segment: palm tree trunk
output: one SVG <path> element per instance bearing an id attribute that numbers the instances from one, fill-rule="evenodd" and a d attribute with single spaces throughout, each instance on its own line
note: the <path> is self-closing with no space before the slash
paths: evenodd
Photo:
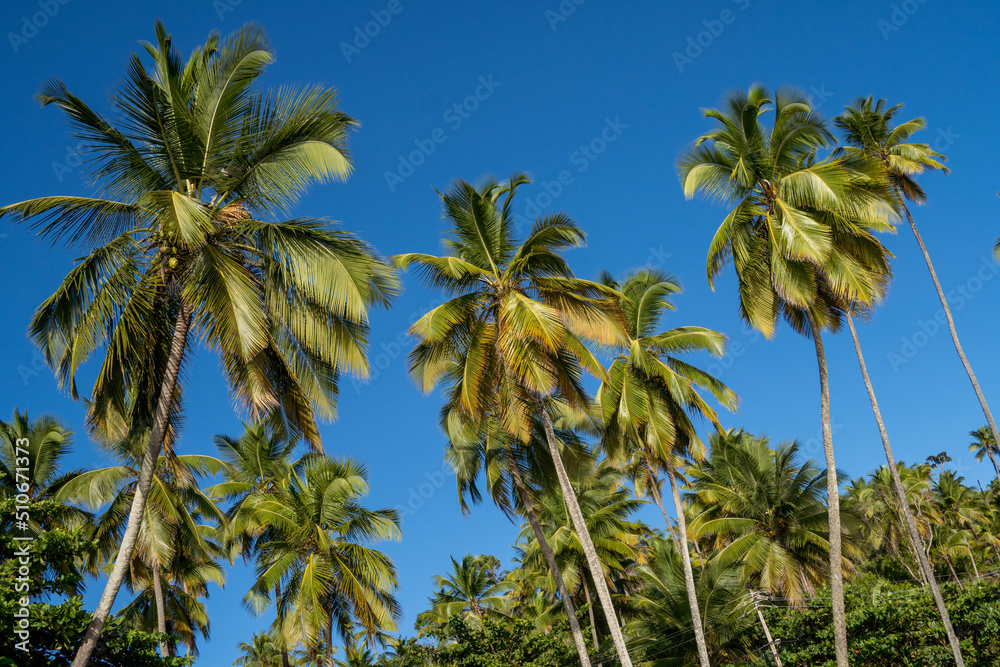
<path id="1" fill-rule="evenodd" d="M 547 444 L 573 525 L 586 557 L 588 567 L 592 574 L 598 596 L 622 667 L 632 667 L 632 662 L 628 653 L 620 625 L 616 616 L 609 589 L 605 580 L 601 564 L 560 454 L 551 419 L 540 395 L 535 394 L 533 399 L 543 425 Z"/>
<path id="2" fill-rule="evenodd" d="M 593 608 L 593 602 L 590 595 L 585 571 L 583 571 L 582 583 L 584 588 L 585 598 L 588 605 L 588 610 L 591 626 L 593 643 L 596 655 L 599 651 L 599 638 L 596 626 L 596 619 Z"/>
<path id="3" fill-rule="evenodd" d="M 534 510 L 533 504 L 515 459 L 510 445 L 506 445 L 506 451 L 512 478 L 537 541 L 552 575 L 557 588 L 568 619 L 575 646 L 582 666 L 591 667 L 590 661 L 583 635 L 572 599 L 566 586 L 551 549 L 543 533 Z M 595 653 L 599 650 L 595 639 Z"/>
<path id="4" fill-rule="evenodd" d="M 152 565 L 152 575 L 154 591 L 154 596 L 157 615 L 157 632 L 164 636 L 159 639 L 159 646 L 161 657 L 168 657 L 171 653 L 168 648 L 168 643 L 165 637 L 167 631 L 165 613 L 165 602 L 160 575 L 160 569 L 158 564 Z"/>
<path id="5" fill-rule="evenodd" d="M 969 553 L 970 560 L 973 568 L 974 577 L 979 580 L 980 574 L 971 546 L 966 538 L 965 543 L 966 548 Z"/>
<path id="6" fill-rule="evenodd" d="M 819 326 L 812 312 L 806 312 L 815 346 L 819 370 L 821 394 L 821 413 L 823 442 L 827 468 L 828 514 L 830 557 L 830 576 L 833 622 L 837 667 L 849 667 L 843 581 L 842 548 L 839 485 L 833 447 L 830 413 L 829 388 L 827 363 Z"/>
<path id="7" fill-rule="evenodd" d="M 946 551 L 944 554 L 944 558 L 952 576 L 953 582 L 957 584 L 960 590 L 965 589 L 956 571 L 950 558 Z"/>
<path id="8" fill-rule="evenodd" d="M 689 543 L 683 505 L 676 480 L 676 476 L 672 462 L 668 461 L 666 465 L 666 470 L 670 485 L 677 518 L 679 536 L 682 546 L 681 553 L 684 569 L 685 585 L 690 608 L 698 655 L 701 667 L 710 667 L 702 620 L 698 602 L 690 556 Z"/>
<path id="9" fill-rule="evenodd" d="M 1000 434 L 973 370 L 965 355 L 957 334 L 950 308 L 937 276 L 930 257 L 908 208 L 904 202 L 903 207 L 909 223 L 923 255 L 946 317 L 949 329 L 955 348 L 966 371 L 982 408 L 995 442 L 1000 443 Z"/>
<path id="10" fill-rule="evenodd" d="M 964 667 L 964 661 L 959 643 L 932 567 L 926 555 L 920 547 L 921 543 L 914 518 L 907 499 L 896 464 L 890 443 L 869 375 L 855 327 L 850 313 L 848 313 L 847 320 L 866 388 L 881 437 L 896 496 L 908 531 L 912 550 L 918 561 L 925 582 L 929 585 L 944 626 L 957 667 Z"/>
<path id="11" fill-rule="evenodd" d="M 127 523 L 115 562 L 102 596 L 71 667 L 86 667 L 109 616 L 117 594 L 124 580 L 132 558 L 153 477 L 155 465 L 158 459 L 168 425 L 171 408 L 191 321 L 191 309 L 183 303 L 175 325 L 165 374 L 161 385 L 153 427 L 148 444 L 143 456 Z"/>
<path id="12" fill-rule="evenodd" d="M 678 553 L 681 551 L 681 547 L 680 542 L 669 517 L 665 510 L 660 490 L 648 462 L 644 463 L 651 481 L 650 490 L 652 495 L 664 518 L 667 527 Z"/>
<path id="13" fill-rule="evenodd" d="M 759 606 L 758 600 L 756 594 L 748 584 L 747 589 L 751 596 L 755 610 L 757 614 L 761 624 L 771 652 L 777 667 L 783 667 L 777 648 L 775 645 L 763 614 Z"/>
<path id="14" fill-rule="evenodd" d="M 282 667 L 290 667 L 289 656 L 287 644 L 287 636 L 285 630 L 285 618 L 282 612 L 281 593 L 280 581 L 275 587 L 274 597 L 275 603 L 276 622 L 280 643 L 280 651 L 282 663 Z"/>
<path id="15" fill-rule="evenodd" d="M 326 636 L 326 661 L 327 667 L 336 667 L 335 662 L 335 654 L 333 646 L 333 615 L 331 612 L 327 621 Z"/>

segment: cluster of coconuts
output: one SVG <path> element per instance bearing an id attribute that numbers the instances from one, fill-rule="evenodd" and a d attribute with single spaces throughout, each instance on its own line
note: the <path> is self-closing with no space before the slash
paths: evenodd
<path id="1" fill-rule="evenodd" d="M 170 240 L 160 231 L 157 231 L 152 234 L 152 240 L 154 244 L 159 242 L 159 253 L 166 259 L 167 266 L 171 269 L 177 269 L 179 265 L 179 261 L 176 255 L 180 252 L 178 248 L 170 244 Z"/>

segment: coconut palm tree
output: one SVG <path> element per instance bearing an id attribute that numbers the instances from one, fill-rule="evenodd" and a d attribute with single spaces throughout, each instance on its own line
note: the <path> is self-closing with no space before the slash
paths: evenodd
<path id="1" fill-rule="evenodd" d="M 983 458 L 988 458 L 992 464 L 998 480 L 1000 480 L 1000 467 L 997 462 L 997 457 L 1000 457 L 1000 448 L 998 448 L 997 442 L 989 428 L 984 426 L 969 432 L 969 436 L 973 438 L 973 442 L 969 446 L 970 452 L 974 453 L 975 457 L 978 462 L 982 462 Z"/>
<path id="2" fill-rule="evenodd" d="M 524 174 L 514 174 L 506 185 L 490 180 L 478 188 L 460 179 L 449 193 L 441 195 L 450 228 L 443 257 L 414 252 L 394 258 L 398 267 L 418 266 L 427 282 L 448 292 L 453 298 L 425 315 L 410 328 L 419 341 L 410 356 L 410 372 L 421 389 L 428 392 L 443 382 L 451 403 L 466 413 L 460 419 L 476 424 L 487 418 L 497 418 L 504 432 L 528 444 L 536 420 L 542 422 L 545 443 L 586 556 L 620 661 L 627 667 L 632 667 L 609 591 L 600 573 L 602 568 L 563 462 L 546 397 L 560 397 L 581 410 L 589 403 L 579 378 L 581 367 L 600 378 L 605 371 L 583 340 L 611 343 L 620 334 L 609 314 L 611 292 L 597 283 L 575 278 L 560 252 L 583 244 L 586 236 L 566 214 L 558 213 L 535 220 L 525 240 L 518 242 L 511 206 L 516 188 L 530 181 Z"/>
<path id="3" fill-rule="evenodd" d="M 338 109 L 335 91 L 318 86 L 260 91 L 253 84 L 274 56 L 262 29 L 248 25 L 222 40 L 214 33 L 184 61 L 161 23 L 157 23 L 155 44 L 144 45 L 155 66 L 149 72 L 138 55 L 131 58 L 125 79 L 111 99 L 111 116 L 106 119 L 56 80 L 43 85 L 38 100 L 61 108 L 69 118 L 85 150 L 98 191 L 94 197 L 51 196 L 0 207 L 0 215 L 30 221 L 43 237 L 90 250 L 34 315 L 30 333 L 65 388 L 77 398 L 76 370 L 98 349 L 106 355 L 94 385 L 88 419 L 97 430 L 124 418 L 127 395 L 140 397 L 127 421 L 146 421 L 152 429 L 121 550 L 73 667 L 86 665 L 126 574 L 171 411 L 178 407 L 180 370 L 191 335 L 219 354 L 234 398 L 256 416 L 272 416 L 302 434 L 313 447 L 321 447 L 314 416 L 333 417 L 339 371 L 366 375 L 367 311 L 372 304 L 385 305 L 395 287 L 393 273 L 363 242 L 318 220 L 280 218 L 313 183 L 346 178 L 352 170 L 345 137 L 357 123 Z"/>
<path id="4" fill-rule="evenodd" d="M 738 406 L 736 394 L 715 378 L 678 358 L 679 353 L 700 350 L 719 356 L 723 355 L 725 339 L 721 333 L 699 327 L 684 327 L 660 331 L 661 315 L 672 308 L 668 297 L 681 289 L 673 278 L 660 271 L 646 269 L 631 273 L 620 284 L 607 275 L 602 276 L 602 283 L 620 292 L 620 305 L 625 317 L 627 335 L 618 343 L 615 357 L 597 394 L 602 411 L 605 429 L 603 445 L 611 460 L 620 464 L 639 456 L 650 469 L 664 470 L 670 482 L 677 519 L 679 538 L 700 664 L 709 667 L 709 657 L 701 621 L 691 564 L 686 522 L 676 477 L 674 461 L 678 456 L 690 455 L 697 460 L 703 457 L 703 447 L 688 413 L 704 418 L 720 429 L 716 413 L 697 392 L 699 388 L 707 390 L 731 410 Z"/>
<path id="5" fill-rule="evenodd" d="M 434 582 L 437 591 L 431 599 L 432 605 L 431 613 L 438 619 L 445 622 L 452 616 L 458 615 L 477 628 L 484 617 L 501 617 L 509 615 L 510 600 L 505 596 L 511 585 L 498 578 L 494 568 L 500 564 L 491 556 L 473 556 L 467 553 L 460 563 L 451 557 L 452 572 L 443 576 L 435 575 Z"/>
<path id="6" fill-rule="evenodd" d="M 828 370 L 821 332 L 838 330 L 848 303 L 868 307 L 884 292 L 889 271 L 885 262 L 890 255 L 870 232 L 892 230 L 892 195 L 877 163 L 861 155 L 832 155 L 819 160 L 817 152 L 835 145 L 824 120 L 814 112 L 805 94 L 794 90 L 779 91 L 771 101 L 765 88 L 755 84 L 747 93 L 735 92 L 726 97 L 724 109 L 704 111 L 717 125 L 680 156 L 678 164 L 685 197 L 699 192 L 732 205 L 710 244 L 707 268 L 710 284 L 731 260 L 738 276 L 739 312 L 745 321 L 770 338 L 781 314 L 794 330 L 813 339 L 819 369 L 822 431 L 827 467 L 827 496 L 830 527 L 830 579 L 837 667 L 849 665 L 843 592 L 839 494 L 830 420 Z M 774 111 L 772 127 L 763 125 L 762 116 Z"/>
<path id="7" fill-rule="evenodd" d="M 911 215 L 907 201 L 919 205 L 926 202 L 926 194 L 915 178 L 926 170 L 948 171 L 943 163 L 947 158 L 926 144 L 908 143 L 912 135 L 926 127 L 925 118 L 916 118 L 893 126 L 894 117 L 904 105 L 900 104 L 889 107 L 885 99 L 869 97 L 856 99 L 834 122 L 843 132 L 847 146 L 842 149 L 846 154 L 859 154 L 873 158 L 883 166 L 885 177 L 894 192 L 899 208 L 904 212 L 924 258 L 944 312 L 955 348 L 972 384 L 995 441 L 1000 441 L 1000 434 L 981 388 L 960 343 L 950 308 L 927 249 Z"/>
<path id="8" fill-rule="evenodd" d="M 797 443 L 784 443 L 771 450 L 768 438 L 758 438 L 744 432 L 732 430 L 712 437 L 709 458 L 689 468 L 690 498 L 696 515 L 691 525 L 691 535 L 697 538 L 709 536 L 714 561 L 725 567 L 740 566 L 742 573 L 742 585 L 751 584 L 773 596 L 781 596 L 796 602 L 813 593 L 827 579 L 829 562 L 829 523 L 824 500 L 825 473 L 811 460 L 803 460 Z M 861 523 L 845 508 L 844 524 L 856 532 Z M 847 554 L 857 555 L 858 550 L 847 540 Z"/>
<path id="9" fill-rule="evenodd" d="M 636 564 L 644 562 L 643 546 L 651 534 L 647 526 L 631 517 L 644 503 L 633 496 L 624 485 L 621 474 L 606 461 L 596 462 L 590 457 L 579 457 L 569 469 L 574 491 L 586 520 L 587 529 L 592 536 L 602 567 L 600 575 L 588 571 L 584 549 L 572 525 L 561 491 L 557 486 L 547 493 L 541 493 L 538 508 L 538 520 L 546 542 L 551 545 L 558 568 L 568 588 L 587 605 L 595 651 L 600 644 L 590 584 L 596 588 L 595 576 L 603 577 L 610 589 L 618 591 L 618 611 L 621 616 L 629 605 L 628 598 L 635 582 L 634 569 Z M 532 569 L 540 565 L 539 543 L 535 535 L 524 526 L 518 542 L 522 565 Z"/>
<path id="10" fill-rule="evenodd" d="M 251 642 L 240 642 L 236 648 L 242 653 L 233 663 L 234 667 L 281 667 L 282 663 L 274 638 L 269 633 L 259 633 L 252 636 Z"/>
<path id="11" fill-rule="evenodd" d="M 868 372 L 851 311 L 846 318 L 872 408 L 882 441 L 888 465 L 883 470 L 888 471 L 896 498 L 895 506 L 898 511 L 889 515 L 901 514 L 919 567 L 922 579 L 930 585 L 934 599 L 943 623 L 956 664 L 960 667 L 965 666 L 959 642 L 951 622 L 950 617 L 931 564 L 924 550 L 913 514 L 911 510 L 890 443 Z"/>
<path id="12" fill-rule="evenodd" d="M 13 498 L 19 494 L 19 485 L 28 482 L 27 494 L 31 503 L 53 499 L 60 488 L 79 474 L 80 470 L 63 472 L 60 464 L 72 446 L 72 432 L 67 429 L 53 416 L 47 415 L 31 420 L 27 412 L 21 413 L 15 408 L 11 422 L 0 421 L 0 498 Z M 90 514 L 70 505 L 57 502 L 46 515 L 41 525 L 33 525 L 34 530 L 57 526 L 69 530 L 89 525 L 91 519 Z M 0 518 L 0 528 L 7 531 L 14 520 L 13 514 Z M 32 514 L 32 524 L 35 518 Z"/>
<path id="13" fill-rule="evenodd" d="M 649 664 L 691 664 L 696 658 L 689 653 L 694 638 L 694 619 L 687 595 L 687 577 L 681 556 L 672 542 L 655 539 L 650 546 L 650 562 L 637 569 L 642 585 L 635 601 L 639 616 L 627 625 L 635 640 L 638 650 L 650 660 Z M 712 561 L 705 568 L 697 570 L 695 589 L 704 618 L 705 640 L 713 664 L 728 664 L 749 654 L 749 647 L 743 645 L 742 637 L 754 622 L 748 612 L 748 598 L 740 580 L 740 568 L 733 566 L 726 567 Z"/>
<path id="14" fill-rule="evenodd" d="M 225 516 L 212 498 L 205 494 L 196 482 L 195 477 L 218 473 L 223 463 L 217 459 L 201 455 L 168 455 L 159 457 L 149 492 L 149 499 L 141 522 L 126 581 L 130 589 L 146 592 L 153 606 L 138 604 L 151 612 L 157 632 L 168 635 L 167 600 L 163 585 L 164 574 L 168 569 L 188 568 L 196 562 L 203 576 L 221 585 L 225 577 L 214 559 L 224 555 L 212 539 L 218 526 L 225 525 Z M 103 563 L 114 561 L 120 549 L 121 536 L 127 529 L 128 514 L 125 508 L 132 506 L 141 477 L 140 464 L 146 449 L 147 430 L 141 437 L 124 439 L 110 445 L 121 465 L 80 472 L 61 486 L 55 498 L 62 502 L 78 502 L 92 509 L 105 508 L 96 520 L 93 538 L 98 544 L 98 552 L 89 564 L 89 570 L 95 574 Z M 164 638 L 161 642 L 161 656 L 173 655 L 170 646 Z M 184 637 L 190 647 L 194 647 L 193 632 Z M 207 631 L 207 616 L 203 625 Z"/>
<path id="15" fill-rule="evenodd" d="M 526 447 L 516 438 L 504 433 L 498 419 L 492 417 L 484 420 L 476 427 L 463 417 L 462 405 L 453 403 L 442 408 L 441 427 L 448 434 L 449 442 L 446 456 L 455 473 L 463 513 L 469 513 L 467 498 L 477 504 L 482 498 L 477 479 L 485 472 L 487 492 L 496 505 L 511 519 L 516 512 L 526 517 L 538 544 L 568 620 L 581 665 L 589 667 L 589 658 L 574 603 L 551 548 L 541 528 L 535 509 L 540 491 L 547 491 L 557 482 L 544 444 L 544 432 L 540 423 L 536 422 L 532 439 Z M 580 449 L 578 440 L 572 431 L 560 427 L 562 419 L 574 414 L 567 404 L 558 404 L 563 415 L 556 423 L 563 456 L 587 456 Z M 578 414 L 572 421 L 579 422 Z M 530 485 L 525 478 L 533 480 Z"/>
<path id="16" fill-rule="evenodd" d="M 259 610 L 273 594 L 279 618 L 294 616 L 307 650 L 315 654 L 322 646 L 333 646 L 334 630 L 346 641 L 358 626 L 370 635 L 381 630 L 393 630 L 401 611 L 393 593 L 397 585 L 395 567 L 385 554 L 371 547 L 370 543 L 399 537 L 399 519 L 395 511 L 389 509 L 367 510 L 359 501 L 368 492 L 368 473 L 363 465 L 350 459 L 338 460 L 316 457 L 293 475 L 287 487 L 250 496 L 246 501 L 242 523 L 235 529 L 259 538 L 256 559 L 256 580 L 246 598 L 250 606 Z M 327 650 L 328 666 L 333 667 L 334 652 Z"/>

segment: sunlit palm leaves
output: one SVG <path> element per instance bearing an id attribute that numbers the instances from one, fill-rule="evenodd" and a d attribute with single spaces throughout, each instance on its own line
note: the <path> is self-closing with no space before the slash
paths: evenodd
<path id="1" fill-rule="evenodd" d="M 771 450 L 766 439 L 755 438 L 741 431 L 713 436 L 711 456 L 689 469 L 690 496 L 696 516 L 690 527 L 692 537 L 710 540 L 714 560 L 724 567 L 739 566 L 744 582 L 794 601 L 811 594 L 826 580 L 828 568 L 829 528 L 825 498 L 825 474 L 810 460 L 802 460 L 797 443 L 783 444 Z M 860 522 L 845 509 L 841 518 L 846 528 L 857 536 Z M 850 568 L 859 551 L 849 538 L 845 543 L 845 566 Z"/>

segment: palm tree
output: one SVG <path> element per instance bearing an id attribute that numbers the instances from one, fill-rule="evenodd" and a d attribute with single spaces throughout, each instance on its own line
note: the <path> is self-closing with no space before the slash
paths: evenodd
<path id="1" fill-rule="evenodd" d="M 822 431 L 827 467 L 827 496 L 830 527 L 830 575 L 837 667 L 849 665 L 844 604 L 839 499 L 830 417 L 828 371 L 821 331 L 837 331 L 848 303 L 867 307 L 879 299 L 886 286 L 889 252 L 872 236 L 871 231 L 891 231 L 892 197 L 875 162 L 860 156 L 837 155 L 817 160 L 817 150 L 833 147 L 833 137 L 801 91 L 779 91 L 772 102 L 763 86 L 755 85 L 747 93 L 735 92 L 727 97 L 724 110 L 708 109 L 705 114 L 716 121 L 717 127 L 702 137 L 678 161 L 685 197 L 702 191 L 709 198 L 725 200 L 734 206 L 721 224 L 710 245 L 707 267 L 710 285 L 731 259 L 739 280 L 740 314 L 745 321 L 769 337 L 773 334 L 779 314 L 797 331 L 813 339 L 819 368 Z M 765 128 L 760 117 L 773 109 L 775 115 L 772 128 Z"/>
<path id="2" fill-rule="evenodd" d="M 935 602 L 947 635 L 952 652 L 958 667 L 964 667 L 964 660 L 959 642 L 952 625 L 950 617 L 931 564 L 924 550 L 899 472 L 868 372 L 855 326 L 853 322 L 853 313 L 848 313 L 846 319 L 861 369 L 863 378 L 883 444 L 887 462 L 885 469 L 889 472 L 896 497 L 896 505 L 906 527 L 923 579 L 930 585 Z"/>
<path id="3" fill-rule="evenodd" d="M 773 596 L 782 596 L 796 603 L 812 593 L 825 581 L 828 573 L 829 522 L 824 501 L 824 474 L 812 460 L 802 460 L 797 443 L 784 443 L 771 450 L 767 438 L 758 438 L 744 432 L 732 430 L 712 437 L 709 457 L 689 470 L 692 506 L 696 513 L 690 532 L 695 538 L 710 537 L 713 560 L 724 567 L 739 566 L 742 572 L 742 585 L 751 584 Z M 846 508 L 843 522 L 854 530 L 860 524 Z M 850 541 L 846 543 L 848 553 L 857 552 Z"/>
<path id="4" fill-rule="evenodd" d="M 332 647 L 335 625 L 340 637 L 352 637 L 356 624 L 371 635 L 380 630 L 393 630 L 400 611 L 393 593 L 397 585 L 395 568 L 387 556 L 365 543 L 399 538 L 399 519 L 395 511 L 388 509 L 369 510 L 360 505 L 360 498 L 368 492 L 367 469 L 351 459 L 339 460 L 315 457 L 291 477 L 288 486 L 268 493 L 255 494 L 247 498 L 242 523 L 234 528 L 261 539 L 257 547 L 256 566 L 257 579 L 247 596 L 248 604 L 259 609 L 273 592 L 279 619 L 294 615 L 308 649 L 314 653 L 323 645 Z M 333 666 L 333 651 L 327 650 L 328 666 Z"/>
<path id="5" fill-rule="evenodd" d="M 596 283 L 575 278 L 560 253 L 583 244 L 586 236 L 563 212 L 536 219 L 525 241 L 517 242 L 511 204 L 517 187 L 530 181 L 524 174 L 514 174 L 506 185 L 490 180 L 478 188 L 458 180 L 449 193 L 441 194 L 450 228 L 444 257 L 414 252 L 396 257 L 396 265 L 404 269 L 415 264 L 429 283 L 452 294 L 453 298 L 424 315 L 410 330 L 420 340 L 410 355 L 410 371 L 422 390 L 431 391 L 439 382 L 446 385 L 450 403 L 465 413 L 459 418 L 475 425 L 488 418 L 497 418 L 504 432 L 528 444 L 536 420 L 542 423 L 545 443 L 586 556 L 620 661 L 626 667 L 632 667 L 608 588 L 600 575 L 601 566 L 562 459 L 546 398 L 553 394 L 582 409 L 588 402 L 579 377 L 581 367 L 602 378 L 605 369 L 583 343 L 584 339 L 610 344 L 619 334 L 608 314 L 610 291 Z"/>
<path id="6" fill-rule="evenodd" d="M 570 468 L 573 489 L 584 516 L 602 567 L 600 573 L 592 572 L 588 582 L 585 552 L 568 515 L 566 503 L 558 486 L 548 493 L 539 493 L 538 520 L 545 539 L 552 548 L 557 566 L 568 589 L 583 593 L 583 600 L 588 607 L 595 652 L 600 645 L 590 583 L 597 587 L 596 577 L 604 578 L 611 589 L 618 589 L 620 603 L 618 609 L 620 616 L 628 605 L 627 598 L 635 581 L 634 570 L 636 563 L 644 562 L 643 543 L 651 534 L 645 525 L 631 518 L 644 503 L 634 497 L 623 484 L 621 474 L 606 461 L 596 462 L 591 457 L 582 456 Z M 523 526 L 517 547 L 521 550 L 521 567 L 533 568 L 539 564 L 540 541 Z"/>
<path id="7" fill-rule="evenodd" d="M 709 667 L 709 659 L 690 560 L 686 522 L 676 477 L 674 459 L 689 454 L 696 459 L 703 458 L 703 447 L 687 412 L 701 416 L 720 429 L 716 413 L 697 392 L 703 387 L 731 410 L 738 406 L 736 394 L 715 378 L 675 357 L 679 353 L 700 349 L 719 356 L 723 355 L 725 338 L 720 333 L 699 327 L 684 327 L 659 331 L 661 315 L 672 307 L 668 297 L 681 288 L 670 276 L 656 270 L 642 270 L 629 274 L 620 285 L 605 274 L 601 282 L 620 292 L 620 305 L 624 314 L 627 334 L 617 345 L 617 354 L 608 371 L 608 379 L 597 392 L 605 426 L 604 447 L 612 461 L 622 462 L 639 456 L 647 467 L 665 470 L 672 490 L 688 594 L 700 664 Z"/>
<path id="8" fill-rule="evenodd" d="M 477 628 L 484 616 L 505 616 L 509 614 L 510 601 L 505 595 L 510 587 L 508 583 L 498 578 L 494 570 L 498 562 L 491 556 L 474 556 L 466 554 L 460 563 L 451 557 L 453 569 L 451 573 L 443 576 L 437 575 L 434 580 L 437 591 L 432 600 L 432 611 L 435 617 L 444 621 L 457 614 Z"/>
<path id="9" fill-rule="evenodd" d="M 885 99 L 875 100 L 870 96 L 856 101 L 833 121 L 843 132 L 847 146 L 843 150 L 846 154 L 856 153 L 874 158 L 883 166 L 886 179 L 894 192 L 898 205 L 904 212 L 923 255 L 946 317 L 950 333 L 957 352 L 972 384 L 995 441 L 1000 441 L 1000 434 L 976 377 L 960 343 L 950 308 L 928 252 L 907 205 L 908 201 L 919 205 L 926 202 L 926 194 L 914 177 L 928 170 L 948 171 L 943 163 L 947 158 L 926 144 L 907 143 L 911 136 L 927 126 L 924 118 L 916 118 L 893 126 L 893 121 L 903 104 L 888 107 Z"/>
<path id="10" fill-rule="evenodd" d="M 664 540 L 654 540 L 650 547 L 650 562 L 637 569 L 642 585 L 635 602 L 639 616 L 627 626 L 636 639 L 637 649 L 650 659 L 649 664 L 687 664 L 695 659 L 690 654 L 690 644 L 694 639 L 694 618 L 687 594 L 687 577 L 681 556 L 672 543 Z M 697 571 L 695 589 L 704 618 L 705 640 L 713 664 L 731 664 L 733 660 L 748 656 L 749 652 L 741 639 L 753 622 L 748 614 L 746 593 L 740 582 L 740 572 L 736 566 L 726 567 L 712 561 L 704 568 Z"/>
<path id="11" fill-rule="evenodd" d="M 33 503 L 45 500 L 52 500 L 63 485 L 74 478 L 80 471 L 61 472 L 62 460 L 72 447 L 72 434 L 53 417 L 47 414 L 32 421 L 27 412 L 21 413 L 15 408 L 11 422 L 0 421 L 0 498 L 14 498 L 19 492 L 18 485 L 28 482 L 28 499 Z M 34 525 L 33 529 L 50 528 L 54 524 L 69 530 L 89 525 L 91 517 L 88 513 L 70 505 L 58 503 L 53 505 L 53 513 L 46 513 L 44 525 Z M 13 521 L 13 514 L 0 519 L 0 528 L 8 531 Z"/>
<path id="12" fill-rule="evenodd" d="M 969 436 L 973 438 L 973 442 L 969 446 L 969 450 L 974 453 L 977 461 L 981 463 L 984 457 L 989 458 L 993 466 L 998 480 L 1000 480 L 1000 467 L 997 462 L 997 456 L 1000 456 L 1000 448 L 998 448 L 997 442 L 992 433 L 986 425 L 975 430 L 969 432 Z"/>
<path id="13" fill-rule="evenodd" d="M 159 457 L 149 492 L 149 499 L 143 515 L 129 566 L 127 583 L 132 590 L 143 590 L 154 606 L 137 603 L 136 609 L 142 608 L 154 615 L 156 632 L 168 635 L 166 601 L 162 575 L 171 568 L 187 568 L 196 563 L 202 576 L 221 585 L 225 577 L 214 559 L 224 555 L 211 539 L 215 531 L 204 520 L 213 521 L 217 526 L 225 524 L 225 516 L 212 499 L 201 490 L 194 479 L 196 475 L 216 474 L 223 462 L 203 455 L 170 455 Z M 98 542 L 98 555 L 88 566 L 94 574 L 104 562 L 112 561 L 120 551 L 121 536 L 128 528 L 126 507 L 132 506 L 141 477 L 139 466 L 146 448 L 145 438 L 140 437 L 109 443 L 121 465 L 80 472 L 62 486 L 54 498 L 60 501 L 79 502 L 93 509 L 106 508 L 97 519 L 93 538 Z M 164 638 L 161 642 L 161 656 L 172 655 L 171 647 Z M 185 637 L 189 647 L 194 648 L 193 632 Z M 198 604 L 186 606 L 196 611 Z M 207 616 L 202 626 L 207 630 Z M 132 618 L 144 615 L 137 611 Z"/>
<path id="14" fill-rule="evenodd" d="M 364 243 L 317 220 L 261 221 L 287 211 L 312 183 L 346 178 L 352 170 L 345 137 L 357 122 L 338 110 L 334 91 L 319 87 L 258 92 L 252 84 L 274 57 L 262 29 L 248 25 L 222 41 L 215 33 L 184 62 L 161 23 L 156 24 L 156 44 L 145 45 L 156 67 L 149 73 L 138 56 L 132 56 L 125 80 L 111 100 L 114 118 L 107 120 L 55 80 L 45 85 L 38 96 L 43 105 L 54 104 L 66 112 L 86 150 L 99 191 L 96 197 L 56 196 L 29 200 L 0 208 L 0 214 L 34 221 L 34 228 L 53 241 L 93 248 L 35 313 L 30 332 L 63 385 L 77 398 L 75 371 L 95 350 L 105 351 L 105 361 L 96 379 L 88 419 L 97 430 L 124 418 L 126 396 L 137 395 L 136 410 L 126 421 L 146 421 L 152 428 L 121 550 L 73 667 L 86 665 L 125 576 L 172 409 L 178 409 L 179 375 L 189 337 L 194 335 L 220 354 L 233 397 L 257 416 L 271 415 L 302 434 L 313 447 L 321 447 L 313 411 L 332 418 L 339 371 L 366 375 L 367 310 L 373 304 L 386 305 L 396 285 L 391 271 Z"/>
<path id="15" fill-rule="evenodd" d="M 242 653 L 233 663 L 234 667 L 281 667 L 282 663 L 274 638 L 270 634 L 264 633 L 258 633 L 253 636 L 250 643 L 240 642 L 236 648 Z"/>
<path id="16" fill-rule="evenodd" d="M 581 665 L 589 667 L 589 657 L 577 616 L 576 608 L 551 548 L 543 532 L 535 510 L 538 500 L 537 493 L 539 488 L 546 490 L 552 486 L 551 464 L 544 458 L 545 446 L 540 444 L 545 437 L 540 423 L 536 423 L 531 441 L 525 446 L 516 438 L 504 433 L 496 417 L 483 420 L 478 426 L 472 425 L 463 417 L 461 405 L 449 404 L 442 409 L 441 425 L 449 439 L 447 458 L 455 472 L 459 493 L 459 500 L 463 513 L 468 514 L 467 496 L 476 504 L 483 498 L 476 481 L 482 472 L 486 471 L 487 492 L 497 506 L 512 520 L 515 511 L 525 514 L 529 522 L 563 606 Z M 558 429 L 560 442 L 571 447 L 563 448 L 563 455 L 573 450 L 577 442 L 573 433 L 566 429 Z M 541 482 L 530 485 L 525 481 L 525 477 Z M 564 416 L 572 411 L 565 405 Z"/>

